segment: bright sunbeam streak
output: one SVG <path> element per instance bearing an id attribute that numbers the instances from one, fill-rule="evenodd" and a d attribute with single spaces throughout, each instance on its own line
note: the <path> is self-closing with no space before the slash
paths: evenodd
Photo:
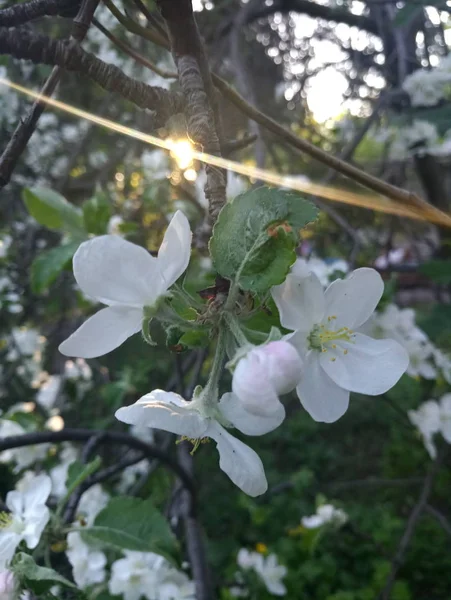
<path id="1" fill-rule="evenodd" d="M 444 226 L 451 227 L 451 216 L 438 210 L 434 207 L 427 205 L 424 209 L 399 204 L 383 196 L 355 193 L 335 187 L 316 184 L 291 176 L 285 176 L 266 170 L 246 165 L 224 158 L 197 151 L 191 146 L 188 153 L 187 146 L 171 140 L 164 140 L 106 119 L 52 98 L 45 96 L 1 77 L 0 83 L 28 96 L 73 115 L 122 134 L 169 151 L 178 161 L 177 153 L 181 153 L 180 160 L 186 160 L 189 154 L 190 160 L 196 159 L 204 163 L 233 171 L 241 175 L 274 185 L 319 197 L 329 200 L 368 209 L 401 216 L 405 216 L 417 220 L 433 222 Z"/>

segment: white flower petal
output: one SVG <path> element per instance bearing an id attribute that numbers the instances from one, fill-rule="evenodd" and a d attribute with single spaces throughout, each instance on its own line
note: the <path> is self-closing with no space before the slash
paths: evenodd
<path id="1" fill-rule="evenodd" d="M 51 478 L 44 474 L 33 477 L 30 481 L 23 493 L 24 498 L 23 500 L 25 508 L 25 517 L 29 511 L 33 511 L 36 509 L 40 510 L 47 500 L 51 492 L 52 485 Z"/>
<path id="2" fill-rule="evenodd" d="M 143 248 L 115 235 L 104 235 L 82 243 L 75 254 L 73 260 L 73 268 L 76 281 L 85 294 L 107 305 L 125 305 L 137 307 L 147 305 L 152 305 L 158 296 L 165 291 L 157 260 L 153 257 Z"/>
<path id="3" fill-rule="evenodd" d="M 13 532 L 0 530 L 0 570 L 4 569 L 9 565 L 22 538 L 19 534 Z"/>
<path id="4" fill-rule="evenodd" d="M 311 331 L 303 331 L 299 330 L 292 333 L 285 335 L 283 339 L 291 344 L 297 351 L 300 357 L 304 358 L 309 350 L 309 344 L 308 337 Z"/>
<path id="5" fill-rule="evenodd" d="M 339 279 L 330 284 L 325 293 L 326 303 L 326 307 L 325 312 L 326 316 L 336 316 L 335 326 L 338 328 L 345 326 L 354 329 L 364 324 L 369 318 L 374 311 L 383 293 L 384 287 L 383 281 L 380 275 L 376 270 L 369 268 L 362 268 L 354 270 L 351 275 L 343 280 Z"/>
<path id="6" fill-rule="evenodd" d="M 299 384 L 296 389 L 300 400 L 303 406 L 315 421 L 330 423 L 339 419 L 347 410 L 349 403 L 349 392 L 341 388 L 333 382 L 320 366 L 319 357 L 317 351 L 311 351 L 307 356 L 304 368 L 304 374 Z"/>
<path id="7" fill-rule="evenodd" d="M 252 497 L 258 496 L 266 492 L 268 486 L 262 462 L 256 452 L 239 440 L 231 435 L 220 425 L 216 422 L 211 422 L 206 435 L 216 441 L 218 450 L 220 457 L 220 467 L 241 490 Z"/>
<path id="8" fill-rule="evenodd" d="M 188 220 L 182 211 L 178 210 L 173 217 L 166 231 L 158 253 L 158 266 L 165 282 L 165 287 L 169 288 L 180 276 L 187 268 L 190 258 L 192 234 Z"/>
<path id="9" fill-rule="evenodd" d="M 72 357 L 91 358 L 104 355 L 118 347 L 130 336 L 140 331 L 142 326 L 143 312 L 138 308 L 115 306 L 105 308 L 99 311 L 82 324 L 72 335 L 59 346 L 59 350 L 62 354 Z"/>
<path id="10" fill-rule="evenodd" d="M 208 426 L 208 421 L 192 408 L 191 404 L 177 394 L 160 390 L 155 390 L 141 398 L 133 405 L 118 409 L 115 414 L 116 418 L 125 423 L 160 429 L 195 439 L 205 437 Z"/>
<path id="11" fill-rule="evenodd" d="M 283 405 L 278 401 L 278 409 L 269 416 L 258 415 L 248 412 L 243 404 L 235 394 L 231 393 L 225 393 L 222 397 L 219 404 L 219 409 L 224 416 L 232 425 L 246 435 L 256 436 L 265 434 L 277 428 L 283 421 L 285 417 L 285 410 Z"/>
<path id="12" fill-rule="evenodd" d="M 358 333 L 353 336 L 353 342 L 338 341 L 335 349 L 328 348 L 327 352 L 320 354 L 320 364 L 333 381 L 341 387 L 347 390 L 370 395 L 377 395 L 385 392 L 395 385 L 407 368 L 409 360 L 406 350 L 397 342 L 391 339 L 375 340 L 365 335 Z"/>
<path id="13" fill-rule="evenodd" d="M 29 511 L 26 517 L 27 522 L 25 529 L 22 534 L 28 548 L 33 549 L 38 545 L 43 531 L 48 523 L 50 517 L 50 513 L 48 507 L 44 505 L 35 508 L 33 512 Z"/>
<path id="14" fill-rule="evenodd" d="M 291 272 L 284 283 L 278 286 L 274 286 L 271 291 L 274 300 L 278 308 L 282 325 L 288 329 L 309 331 L 313 325 L 320 322 L 324 315 L 325 305 L 325 301 L 323 288 L 318 278 L 313 273 L 306 277 L 299 277 Z"/>
<path id="15" fill-rule="evenodd" d="M 271 364 L 272 360 L 268 355 L 268 350 L 272 344 L 254 348 L 248 352 L 246 356 L 239 361 L 233 375 L 232 384 L 232 391 L 236 394 L 247 411 L 256 415 L 265 416 L 272 415 L 276 412 L 280 411 L 280 403 L 278 397 L 273 381 L 274 370 Z M 282 342 L 284 346 L 290 347 L 288 343 Z M 291 348 L 295 355 L 297 356 L 297 351 Z M 292 388 L 296 385 L 296 379 Z M 274 383 L 279 384 L 277 380 Z"/>

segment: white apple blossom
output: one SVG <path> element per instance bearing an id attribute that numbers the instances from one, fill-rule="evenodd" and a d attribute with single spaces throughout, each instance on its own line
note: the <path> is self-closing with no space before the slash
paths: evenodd
<path id="1" fill-rule="evenodd" d="M 246 352 L 246 348 L 239 349 L 238 354 L 244 355 L 238 362 L 233 374 L 232 385 L 232 391 L 239 399 L 246 410 L 255 415 L 268 416 L 277 416 L 281 424 L 285 417 L 285 410 L 278 397 L 289 392 L 295 388 L 301 377 L 302 361 L 294 347 L 286 341 L 274 341 L 263 345 L 252 347 Z"/>
<path id="2" fill-rule="evenodd" d="M 304 359 L 303 375 L 296 389 L 302 405 L 316 421 L 333 422 L 340 418 L 348 409 L 350 391 L 371 395 L 383 394 L 395 384 L 408 367 L 408 355 L 404 348 L 393 339 L 375 340 L 357 331 L 372 315 L 383 293 L 383 282 L 380 276 L 374 269 L 362 268 L 356 270 L 344 280 L 337 279 L 324 291 L 319 279 L 313 274 L 302 276 L 295 271 L 289 274 L 284 283 L 272 289 L 272 294 L 278 308 L 282 325 L 295 332 L 287 337 Z"/>
<path id="3" fill-rule="evenodd" d="M 196 448 L 205 438 L 212 438 L 216 443 L 220 458 L 220 467 L 240 489 L 251 496 L 258 496 L 267 490 L 267 482 L 261 460 L 253 450 L 230 434 L 225 427 L 233 426 L 248 435 L 261 435 L 275 429 L 280 423 L 280 415 L 255 415 L 247 411 L 236 395 L 232 393 L 224 394 L 218 404 L 205 399 L 201 393 L 189 402 L 176 393 L 159 390 L 155 390 L 141 398 L 132 406 L 120 408 L 115 414 L 119 420 L 129 424 L 138 424 L 171 432 L 193 442 Z"/>
<path id="4" fill-rule="evenodd" d="M 298 258 L 292 268 L 292 272 L 307 273 L 307 272 L 314 273 L 318 278 L 324 287 L 325 287 L 329 284 L 331 276 L 338 271 L 340 271 L 346 274 L 349 270 L 349 265 L 344 259 L 333 259 L 325 261 L 317 257 L 312 257 L 307 260 L 303 258 Z"/>
<path id="5" fill-rule="evenodd" d="M 83 519 L 84 523 L 88 526 L 92 525 L 98 513 L 106 507 L 110 498 L 109 494 L 105 492 L 100 484 L 93 485 L 81 496 L 77 511 L 77 517 Z"/>
<path id="6" fill-rule="evenodd" d="M 434 436 L 440 432 L 447 443 L 451 443 L 451 393 L 443 395 L 439 402 L 432 400 L 425 401 L 417 410 L 412 410 L 408 411 L 408 416 L 411 422 L 419 431 L 426 449 L 432 458 L 436 458 L 437 452 L 434 442 Z"/>
<path id="7" fill-rule="evenodd" d="M 397 161 L 405 160 L 413 155 L 425 153 L 430 147 L 434 147 L 438 142 L 439 138 L 438 130 L 434 124 L 428 121 L 420 120 L 415 120 L 411 125 L 397 129 L 394 139 L 390 148 L 390 158 Z"/>
<path id="8" fill-rule="evenodd" d="M 42 533 L 48 522 L 50 514 L 46 505 L 51 489 L 51 479 L 46 475 L 39 475 L 29 481 L 29 485 L 22 491 L 15 490 L 8 493 L 6 497 L 6 505 L 11 513 L 3 513 L 0 528 L 0 569 L 7 567 L 13 557 L 18 545 L 23 541 L 29 549 L 34 549 L 38 544 Z"/>
<path id="9" fill-rule="evenodd" d="M 66 482 L 69 468 L 72 463 L 78 458 L 78 452 L 75 446 L 66 443 L 61 452 L 59 457 L 60 463 L 51 469 L 49 473 L 52 483 L 52 495 L 57 498 L 61 498 L 66 494 L 67 490 Z"/>
<path id="10" fill-rule="evenodd" d="M 112 566 L 109 588 L 110 593 L 114 595 L 122 594 L 124 600 L 139 600 L 143 598 L 150 600 L 195 600 L 194 585 L 183 572 L 177 570 L 163 557 L 153 553 L 143 553 L 132 551 L 124 551 L 124 558 L 115 561 Z"/>
<path id="11" fill-rule="evenodd" d="M 424 343 L 420 341 L 412 339 L 404 341 L 404 346 L 409 356 L 409 366 L 406 373 L 412 377 L 422 377 L 426 379 L 432 380 L 437 377 L 437 371 L 433 363 L 434 351 L 433 345 L 427 342 Z"/>
<path id="12" fill-rule="evenodd" d="M 73 381 L 79 380 L 88 381 L 92 380 L 92 371 L 90 367 L 84 359 L 79 358 L 74 361 L 68 359 L 65 363 L 64 370 L 64 375 L 68 380 Z"/>
<path id="13" fill-rule="evenodd" d="M 16 463 L 15 471 L 18 472 L 45 458 L 49 448 L 49 444 L 39 444 L 6 450 L 0 453 L 0 463 Z M 0 419 L 0 438 L 5 438 L 13 436 L 22 435 L 26 434 L 26 430 L 16 422 L 8 419 Z"/>
<path id="14" fill-rule="evenodd" d="M 124 219 L 119 215 L 113 215 L 109 220 L 107 227 L 107 230 L 108 234 L 113 235 L 117 235 L 122 236 L 122 234 L 120 228 L 123 223 L 124 223 Z"/>
<path id="15" fill-rule="evenodd" d="M 106 576 L 105 569 L 107 561 L 105 554 L 98 550 L 94 550 L 85 543 L 78 532 L 70 532 L 67 537 L 68 548 L 66 552 L 66 555 L 72 567 L 73 578 L 78 587 L 84 589 L 91 585 L 100 583 L 104 581 Z"/>
<path id="16" fill-rule="evenodd" d="M 54 406 L 60 393 L 63 381 L 61 376 L 57 375 L 48 375 L 47 377 L 40 386 L 36 396 L 36 400 L 38 404 L 47 410 L 51 410 Z"/>
<path id="17" fill-rule="evenodd" d="M 325 504 L 318 507 L 316 513 L 310 516 L 304 517 L 300 520 L 304 528 L 311 529 L 315 529 L 325 525 L 332 525 L 338 527 L 342 526 L 347 522 L 348 518 L 347 514 L 341 509 L 337 508 L 330 504 Z"/>
<path id="18" fill-rule="evenodd" d="M 287 570 L 285 566 L 279 565 L 278 560 L 275 554 L 270 554 L 266 557 L 259 553 L 255 552 L 251 552 L 244 548 L 239 551 L 237 558 L 237 563 L 243 570 L 253 570 L 258 574 L 268 591 L 272 594 L 277 596 L 281 596 L 285 595 L 287 591 L 285 586 L 282 581 L 287 574 Z"/>
<path id="19" fill-rule="evenodd" d="M 156 258 L 152 256 L 143 248 L 114 235 L 101 236 L 82 243 L 73 257 L 73 266 L 75 278 L 82 291 L 89 296 L 108 306 L 91 317 L 65 341 L 58 347 L 64 355 L 90 358 L 104 355 L 121 345 L 127 338 L 141 330 L 145 316 L 144 311 L 157 305 L 159 300 L 186 269 L 190 260 L 191 233 L 188 221 L 183 213 L 178 211 L 171 220 Z"/>

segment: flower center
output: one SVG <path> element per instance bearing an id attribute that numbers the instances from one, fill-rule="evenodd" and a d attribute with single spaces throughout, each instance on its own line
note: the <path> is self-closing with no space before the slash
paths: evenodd
<path id="1" fill-rule="evenodd" d="M 7 529 L 11 532 L 18 534 L 20 534 L 25 530 L 25 526 L 21 519 L 13 516 L 11 513 L 4 512 L 0 512 L 0 531 L 3 529 Z"/>
<path id="2" fill-rule="evenodd" d="M 318 324 L 313 327 L 308 337 L 308 341 L 311 349 L 323 352 L 327 352 L 328 348 L 336 349 L 336 345 L 332 342 L 339 341 L 343 341 L 352 342 L 353 331 L 347 327 L 343 327 L 339 329 L 329 329 L 328 326 L 338 317 L 334 316 L 329 316 L 327 319 L 327 324 Z M 347 350 L 342 351 L 347 354 Z"/>
<path id="3" fill-rule="evenodd" d="M 176 444 L 178 444 L 184 441 L 186 441 L 190 442 L 193 446 L 193 448 L 190 453 L 191 455 L 195 455 L 194 454 L 201 444 L 205 444 L 210 442 L 210 439 L 208 437 L 198 438 L 190 438 L 187 436 L 181 436 L 177 441 L 176 439 Z"/>

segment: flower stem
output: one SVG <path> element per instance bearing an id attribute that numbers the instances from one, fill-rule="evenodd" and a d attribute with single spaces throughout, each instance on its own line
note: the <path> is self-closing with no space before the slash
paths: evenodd
<path id="1" fill-rule="evenodd" d="M 219 329 L 219 333 L 212 365 L 208 380 L 202 392 L 203 399 L 206 405 L 211 406 L 216 404 L 218 396 L 218 389 L 220 378 L 222 374 L 224 365 L 226 350 L 226 346 L 225 342 L 227 330 L 221 322 Z"/>
<path id="2" fill-rule="evenodd" d="M 225 311 L 224 316 L 228 327 L 234 336 L 239 346 L 245 346 L 250 344 L 240 325 L 239 322 L 233 314 Z"/>

